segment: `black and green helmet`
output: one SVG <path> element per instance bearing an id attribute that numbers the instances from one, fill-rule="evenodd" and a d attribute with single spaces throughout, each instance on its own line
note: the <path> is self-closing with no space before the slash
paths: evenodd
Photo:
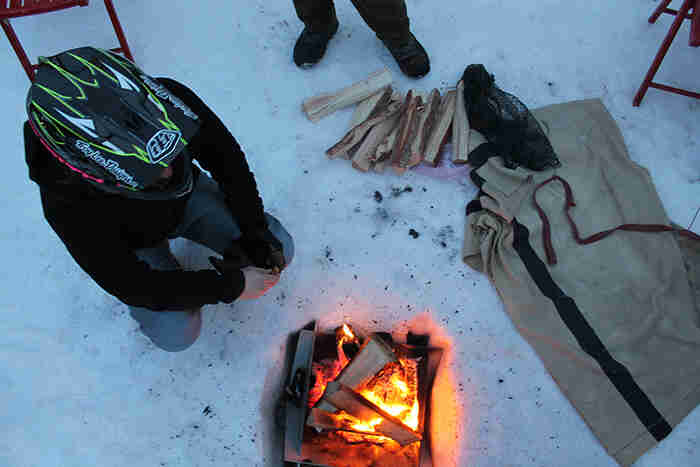
<path id="1" fill-rule="evenodd" d="M 102 190 L 136 198 L 151 199 L 167 199 L 182 196 L 191 191 L 193 181 L 189 155 L 185 145 L 199 127 L 199 118 L 191 109 L 153 78 L 147 75 L 131 62 L 109 51 L 88 47 L 63 52 L 51 57 L 42 57 L 34 80 L 27 95 L 27 110 L 32 128 L 49 152 L 62 163 L 82 175 L 84 179 Z M 166 186 L 157 183 L 164 169 L 170 166 L 174 168 L 174 175 Z"/>

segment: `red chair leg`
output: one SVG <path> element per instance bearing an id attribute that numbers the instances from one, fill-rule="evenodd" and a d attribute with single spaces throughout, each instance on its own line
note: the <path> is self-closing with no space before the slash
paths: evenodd
<path id="1" fill-rule="evenodd" d="M 665 11 L 668 6 L 671 2 L 673 0 L 662 0 L 659 6 L 657 7 L 648 20 L 649 23 L 655 23 L 658 19 Z"/>
<path id="2" fill-rule="evenodd" d="M 700 1 L 697 1 L 695 6 L 693 8 L 693 17 L 691 20 L 691 31 L 690 35 L 689 44 L 692 47 L 700 47 Z"/>
<path id="3" fill-rule="evenodd" d="M 633 106 L 639 106 L 662 62 L 682 23 L 686 17 L 691 5 L 691 0 L 684 0 L 683 5 L 678 13 L 653 62 L 645 77 L 645 78 L 636 95 L 633 102 Z"/>
<path id="4" fill-rule="evenodd" d="M 120 44 L 120 48 L 112 50 L 119 52 L 122 52 L 129 60 L 134 61 L 133 57 L 131 53 L 125 36 L 113 5 L 112 0 L 104 0 L 105 6 L 106 8 L 114 28 Z"/>
<path id="5" fill-rule="evenodd" d="M 30 81 L 33 81 L 35 76 L 34 69 L 25 52 L 8 19 L 2 19 L 0 22 L 4 31 L 16 54 Z"/>

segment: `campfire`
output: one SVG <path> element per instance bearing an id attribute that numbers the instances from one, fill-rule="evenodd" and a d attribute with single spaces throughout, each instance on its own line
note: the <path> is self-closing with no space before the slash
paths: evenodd
<path id="1" fill-rule="evenodd" d="M 313 324 L 300 331 L 296 341 L 296 349 L 286 389 L 288 400 L 286 410 L 285 460 L 302 464 L 333 467 L 416 467 L 431 466 L 428 430 L 430 399 L 429 395 L 442 351 L 428 346 L 429 336 L 408 335 L 406 344 L 397 343 L 386 333 L 361 334 L 346 323 L 331 333 L 319 334 Z"/>

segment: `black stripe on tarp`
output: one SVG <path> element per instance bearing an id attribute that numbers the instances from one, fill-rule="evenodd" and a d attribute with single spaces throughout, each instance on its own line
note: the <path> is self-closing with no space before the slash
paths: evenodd
<path id="1" fill-rule="evenodd" d="M 612 383 L 650 433 L 657 441 L 661 441 L 671 433 L 672 429 L 670 425 L 635 381 L 627 368 L 619 362 L 614 359 L 576 305 L 575 301 L 561 290 L 554 281 L 548 271 L 546 266 L 533 249 L 529 242 L 529 230 L 523 225 L 514 219 L 512 224 L 514 229 L 514 238 L 513 245 L 535 283 L 542 293 L 552 301 L 560 317 L 576 339 L 582 350 L 594 358 Z"/>
<path id="2" fill-rule="evenodd" d="M 483 185 L 484 185 L 486 180 L 478 174 L 476 170 L 471 170 L 469 174 L 470 178 L 472 181 L 478 188 L 482 189 Z"/>
<path id="3" fill-rule="evenodd" d="M 471 215 L 473 213 L 478 212 L 483 210 L 483 208 L 480 200 L 477 198 L 468 203 L 465 210 L 467 216 Z"/>

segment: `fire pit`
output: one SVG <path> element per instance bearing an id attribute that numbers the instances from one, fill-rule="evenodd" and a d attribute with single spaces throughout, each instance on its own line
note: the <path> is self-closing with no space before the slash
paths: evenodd
<path id="1" fill-rule="evenodd" d="M 284 460 L 292 466 L 310 465 L 328 467 L 433 467 L 430 449 L 430 395 L 443 349 L 428 346 L 430 336 L 408 333 L 404 343 L 395 342 L 388 333 L 366 333 L 345 324 L 331 332 L 320 333 L 314 321 L 291 337 L 289 347 L 290 369 L 285 388 L 285 433 Z"/>

